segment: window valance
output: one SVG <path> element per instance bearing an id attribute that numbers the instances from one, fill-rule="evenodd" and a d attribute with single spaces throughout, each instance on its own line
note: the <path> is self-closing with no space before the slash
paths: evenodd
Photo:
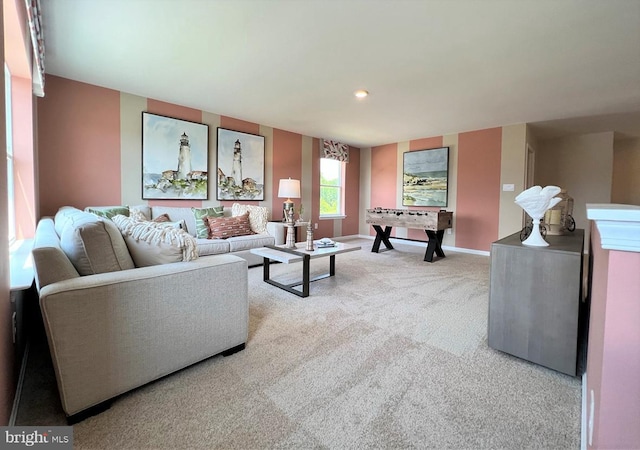
<path id="1" fill-rule="evenodd" d="M 44 97 L 44 78 L 45 74 L 44 59 L 44 35 L 42 27 L 41 10 L 39 0 L 25 0 L 33 50 L 33 58 L 32 79 L 33 91 L 36 96 Z"/>
<path id="2" fill-rule="evenodd" d="M 323 158 L 336 160 L 345 162 L 349 162 L 349 145 L 341 143 L 331 140 L 322 139 L 323 154 Z"/>

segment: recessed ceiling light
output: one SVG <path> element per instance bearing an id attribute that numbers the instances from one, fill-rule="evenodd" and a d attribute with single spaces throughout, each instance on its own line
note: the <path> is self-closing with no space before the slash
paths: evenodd
<path id="1" fill-rule="evenodd" d="M 369 93 L 365 90 L 361 89 L 355 91 L 354 94 L 357 98 L 363 98 L 367 97 Z"/>

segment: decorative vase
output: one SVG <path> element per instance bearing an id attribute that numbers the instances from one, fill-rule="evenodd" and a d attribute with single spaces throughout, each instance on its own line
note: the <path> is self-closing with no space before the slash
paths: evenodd
<path id="1" fill-rule="evenodd" d="M 522 207 L 525 211 L 532 219 L 532 229 L 528 238 L 522 242 L 523 245 L 540 247 L 549 246 L 540 233 L 540 223 L 545 214 L 548 209 L 552 208 L 563 199 L 555 197 L 562 190 L 556 186 L 547 186 L 543 188 L 540 186 L 534 186 L 518 194 L 515 199 L 515 203 Z"/>
<path id="2" fill-rule="evenodd" d="M 523 245 L 534 246 L 550 246 L 544 239 L 540 231 L 540 226 L 541 218 L 532 218 L 532 230 L 530 234 L 526 240 L 522 242 Z"/>
<path id="3" fill-rule="evenodd" d="M 286 248 L 296 248 L 295 235 L 295 226 L 292 224 L 287 223 L 287 228 L 286 245 L 285 243 Z"/>
<path id="4" fill-rule="evenodd" d="M 306 250 L 308 251 L 312 251 L 314 250 L 313 239 L 313 232 L 311 224 L 311 222 L 309 222 L 307 226 L 307 231 Z"/>

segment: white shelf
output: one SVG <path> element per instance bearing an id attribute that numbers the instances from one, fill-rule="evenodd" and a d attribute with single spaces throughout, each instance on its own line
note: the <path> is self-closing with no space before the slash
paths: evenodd
<path id="1" fill-rule="evenodd" d="M 601 245 L 604 249 L 636 252 L 640 252 L 640 206 L 620 204 L 587 204 L 587 218 L 595 222 L 601 237 Z"/>

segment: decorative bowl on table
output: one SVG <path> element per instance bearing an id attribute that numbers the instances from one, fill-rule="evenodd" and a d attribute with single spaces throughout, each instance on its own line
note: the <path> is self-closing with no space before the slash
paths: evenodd
<path id="1" fill-rule="evenodd" d="M 543 188 L 540 186 L 534 186 L 518 194 L 515 199 L 515 203 L 524 209 L 527 214 L 531 217 L 533 222 L 531 232 L 528 238 L 521 243 L 530 246 L 548 246 L 549 244 L 545 241 L 540 232 L 540 223 L 547 210 L 557 205 L 563 199 L 554 197 L 561 192 L 561 188 L 554 186 L 547 186 Z"/>

